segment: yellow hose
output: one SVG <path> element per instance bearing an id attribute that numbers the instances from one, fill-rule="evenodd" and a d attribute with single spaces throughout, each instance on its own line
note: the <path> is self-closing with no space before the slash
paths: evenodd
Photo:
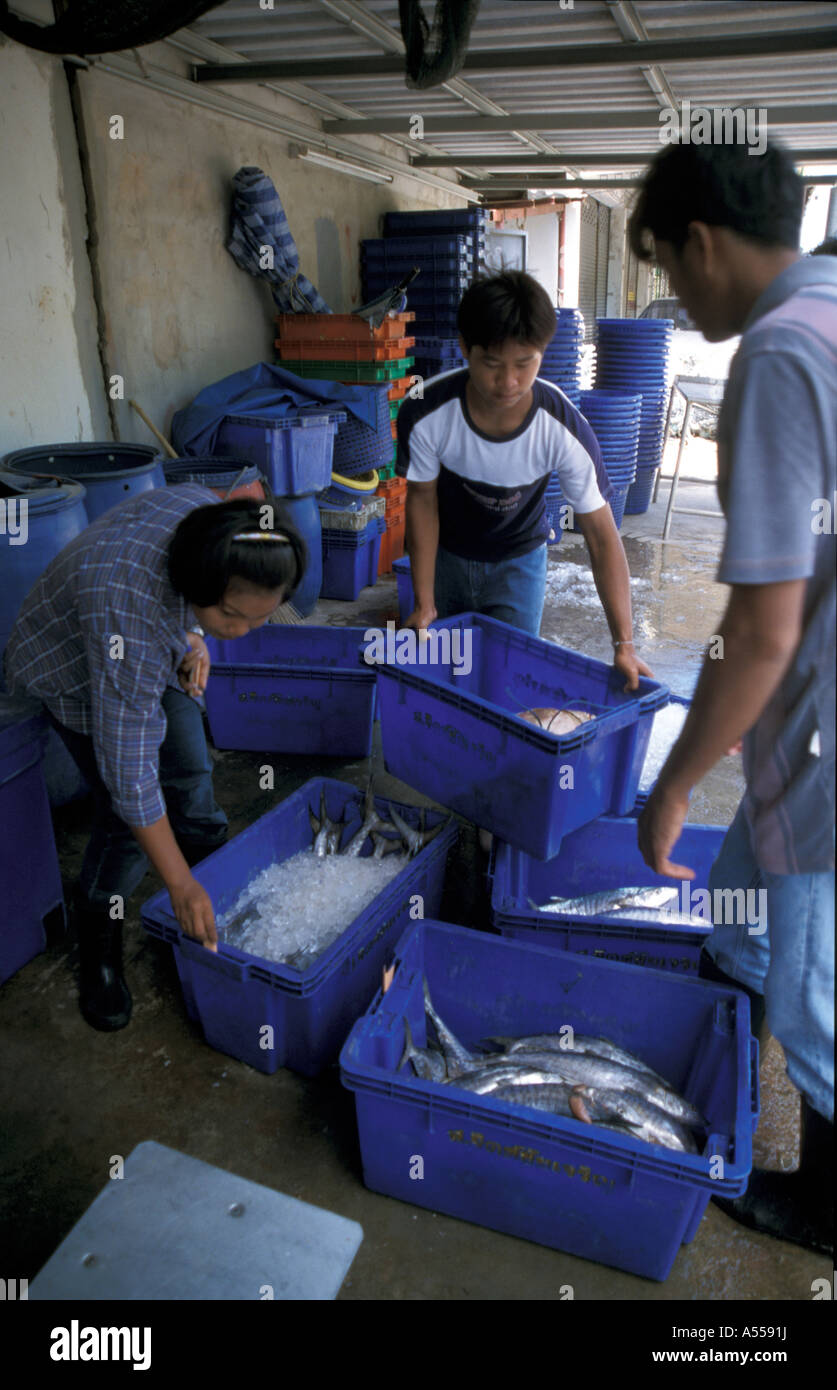
<path id="1" fill-rule="evenodd" d="M 365 493 L 374 491 L 379 486 L 379 476 L 377 470 L 372 470 L 371 475 L 371 481 L 367 482 L 362 482 L 360 478 L 367 475 L 362 475 L 352 478 L 344 477 L 332 471 L 332 478 L 333 482 L 356 491 Z"/>

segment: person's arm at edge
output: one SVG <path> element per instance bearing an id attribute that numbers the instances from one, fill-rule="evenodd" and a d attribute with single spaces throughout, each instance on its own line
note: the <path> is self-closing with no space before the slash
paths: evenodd
<path id="1" fill-rule="evenodd" d="M 690 792 L 718 760 L 755 724 L 789 668 L 801 637 L 806 578 L 759 585 L 734 585 L 718 634 L 723 640 L 719 658 L 706 657 L 687 720 L 663 768 L 639 822 L 639 846 L 646 863 L 658 873 L 678 878 L 694 878 L 694 871 L 668 860 L 687 816 Z"/>
<path id="2" fill-rule="evenodd" d="M 437 616 L 434 598 L 435 568 L 439 539 L 439 525 L 437 479 L 424 482 L 408 481 L 406 508 L 406 546 L 410 557 L 411 575 L 414 593 L 414 609 L 404 626 L 420 630 L 429 626 Z"/>
<path id="3" fill-rule="evenodd" d="M 134 836 L 164 882 L 171 898 L 173 911 L 182 929 L 212 951 L 217 951 L 217 936 L 211 898 L 205 889 L 194 877 L 178 845 L 166 814 L 150 825 L 130 827 Z"/>
<path id="4" fill-rule="evenodd" d="M 640 676 L 653 676 L 652 672 L 636 655 L 632 638 L 632 620 L 629 570 L 626 557 L 609 505 L 605 505 L 592 512 L 576 514 L 576 522 L 583 535 L 589 551 L 594 580 L 610 630 L 614 648 L 614 667 L 626 676 L 625 691 L 637 690 Z"/>

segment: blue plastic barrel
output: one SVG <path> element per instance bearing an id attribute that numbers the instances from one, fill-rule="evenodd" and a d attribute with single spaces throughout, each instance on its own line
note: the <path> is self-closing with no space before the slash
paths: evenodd
<path id="1" fill-rule="evenodd" d="M 27 474 L 46 474 L 79 481 L 87 490 L 87 518 L 92 521 L 118 503 L 137 493 L 165 486 L 165 476 L 155 448 L 141 445 L 93 442 L 89 443 L 61 443 L 16 451 L 7 455 L 0 466 L 5 470 Z"/>
<path id="2" fill-rule="evenodd" d="M 320 513 L 315 494 L 305 496 L 279 499 L 279 504 L 304 538 L 308 551 L 308 562 L 305 574 L 300 585 L 288 598 L 302 617 L 310 616 L 319 598 L 322 585 L 322 535 Z"/>
<path id="3" fill-rule="evenodd" d="M 6 523 L 0 532 L 0 659 L 23 601 L 52 559 L 85 529 L 89 520 L 85 505 L 86 489 L 80 483 L 54 478 L 29 478 L 23 474 L 0 471 L 0 503 Z M 22 525 L 22 505 L 26 502 L 25 529 Z M 5 689 L 0 660 L 0 689 Z M 23 544 L 10 531 L 19 529 Z"/>

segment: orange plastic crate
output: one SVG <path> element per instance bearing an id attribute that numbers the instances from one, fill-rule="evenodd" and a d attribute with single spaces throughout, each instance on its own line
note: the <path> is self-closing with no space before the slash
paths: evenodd
<path id="1" fill-rule="evenodd" d="M 360 361 L 379 362 L 404 358 L 416 341 L 411 336 L 379 344 L 373 341 L 359 342 L 340 340 L 312 340 L 308 341 L 284 339 L 276 340 L 280 357 L 302 361 L 308 360 L 346 362 Z"/>
<path id="2" fill-rule="evenodd" d="M 411 376 L 406 376 L 393 381 L 390 385 L 388 393 L 388 399 L 392 401 L 404 399 L 411 383 Z"/>
<path id="3" fill-rule="evenodd" d="M 407 489 L 406 479 L 393 477 L 379 483 L 376 495 L 386 498 L 386 516 L 390 514 L 391 510 L 405 504 Z"/>
<path id="4" fill-rule="evenodd" d="M 382 343 L 404 337 L 408 331 L 406 325 L 415 320 L 415 311 L 408 311 L 391 318 L 385 319 L 379 327 L 373 329 L 367 321 L 355 315 L 319 314 L 279 314 L 275 316 L 279 329 L 280 337 L 297 342 L 338 340 L 343 342 Z"/>

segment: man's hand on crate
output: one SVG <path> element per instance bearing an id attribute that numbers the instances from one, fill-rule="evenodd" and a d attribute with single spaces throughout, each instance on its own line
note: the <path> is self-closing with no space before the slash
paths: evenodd
<path id="1" fill-rule="evenodd" d="M 217 935 L 213 908 L 211 898 L 205 889 L 191 874 L 176 886 L 169 886 L 169 893 L 174 913 L 182 930 L 213 952 L 217 952 Z"/>
<path id="2" fill-rule="evenodd" d="M 614 648 L 614 657 L 613 664 L 616 670 L 625 675 L 626 679 L 625 692 L 638 690 L 640 676 L 653 677 L 653 672 L 636 654 L 633 643 L 622 643 Z"/>
<path id="3" fill-rule="evenodd" d="M 437 618 L 437 610 L 433 607 L 428 607 L 422 608 L 416 607 L 403 625 L 406 628 L 411 628 L 416 630 L 420 634 L 423 629 L 427 629 Z"/>

